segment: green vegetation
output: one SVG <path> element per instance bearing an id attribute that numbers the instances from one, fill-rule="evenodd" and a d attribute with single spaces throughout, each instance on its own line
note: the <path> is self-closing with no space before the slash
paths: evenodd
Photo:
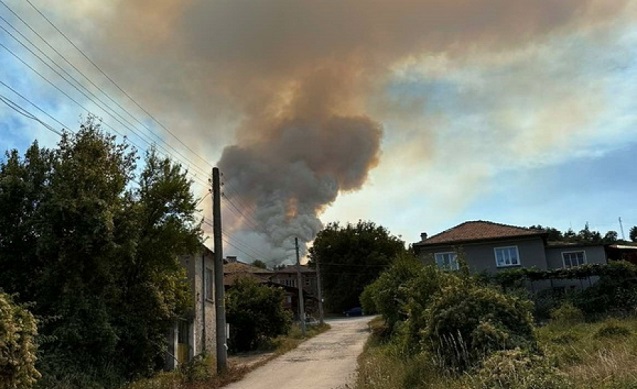
<path id="1" fill-rule="evenodd" d="M 323 287 L 326 307 L 330 311 L 339 313 L 353 307 L 360 306 L 359 298 L 364 288 L 375 280 L 383 270 L 387 269 L 392 263 L 395 257 L 405 253 L 404 242 L 392 235 L 383 227 L 370 222 L 359 221 L 356 225 L 350 224 L 344 227 L 336 223 L 328 224 L 317 236 L 313 243 L 313 247 L 309 249 L 310 267 L 319 262 L 321 270 L 321 282 Z"/>
<path id="2" fill-rule="evenodd" d="M 282 289 L 257 284 L 254 280 L 247 278 L 240 278 L 226 293 L 226 313 L 227 321 L 231 327 L 229 343 L 230 351 L 241 352 L 255 350 L 260 346 L 269 342 L 276 336 L 288 333 L 292 320 L 291 312 L 283 308 L 283 303 L 285 296 Z"/>
<path id="3" fill-rule="evenodd" d="M 630 276 L 630 264 L 616 264 L 600 271 L 608 273 L 599 280 L 607 288 L 594 287 L 582 292 L 563 295 L 556 299 L 542 326 L 536 326 L 531 316 L 533 304 L 517 289 L 509 288 L 507 294 L 495 285 L 484 284 L 484 278 L 440 271 L 432 266 L 423 266 L 414 261 L 399 261 L 365 290 L 363 301 L 377 309 L 382 316 L 369 323 L 373 333 L 359 361 L 358 389 L 414 388 L 485 389 L 489 388 L 536 389 L 588 388 L 620 389 L 637 387 L 637 319 L 631 316 L 637 306 L 630 300 L 593 311 L 582 309 L 592 304 L 588 299 L 605 301 L 606 296 L 633 296 L 635 290 L 626 281 Z M 415 284 L 423 281 L 430 294 L 425 298 L 416 293 Z M 610 282 L 619 267 L 629 271 L 628 276 Z M 420 307 L 413 302 L 422 300 L 426 302 Z M 619 314 L 624 318 L 608 317 Z M 419 278 L 428 273 L 428 278 Z"/>
<path id="4" fill-rule="evenodd" d="M 0 165 L 0 288 L 15 296 L 17 303 L 26 304 L 39 321 L 37 370 L 43 375 L 36 387 L 47 388 L 113 388 L 134 377 L 150 375 L 162 365 L 165 335 L 174 321 L 191 310 L 185 274 L 177 259 L 181 255 L 195 252 L 201 243 L 201 231 L 195 218 L 196 202 L 190 190 L 190 183 L 181 167 L 151 151 L 145 157 L 143 168 L 137 169 L 138 156 L 127 145 L 117 143 L 114 137 L 104 133 L 95 119 L 89 118 L 76 134 L 65 133 L 55 149 L 40 148 L 35 142 L 21 158 L 17 151 L 8 152 Z"/>
<path id="5" fill-rule="evenodd" d="M 220 388 L 228 384 L 239 380 L 250 371 L 264 364 L 270 360 L 297 347 L 306 340 L 330 329 L 328 324 L 308 327 L 305 337 L 302 335 L 300 327 L 294 323 L 287 334 L 278 336 L 263 346 L 258 352 L 268 352 L 264 358 L 260 358 L 258 362 L 249 366 L 245 365 L 230 363 L 228 370 L 221 375 L 215 375 L 216 363 L 213 357 L 207 356 L 199 357 L 187 364 L 177 371 L 165 373 L 160 373 L 153 377 L 138 380 L 122 388 L 123 389 L 213 389 Z"/>
<path id="6" fill-rule="evenodd" d="M 36 346 L 34 340 L 37 330 L 36 322 L 32 314 L 24 308 L 14 304 L 11 298 L 7 294 L 0 292 L 0 389 L 31 388 L 41 375 L 35 368 L 36 356 Z"/>

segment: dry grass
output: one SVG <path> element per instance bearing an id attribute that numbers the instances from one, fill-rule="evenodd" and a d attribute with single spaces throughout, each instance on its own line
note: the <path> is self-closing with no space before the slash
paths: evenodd
<path id="1" fill-rule="evenodd" d="M 568 387 L 575 389 L 637 389 L 637 317 L 627 319 L 609 319 L 596 323 L 566 323 L 554 322 L 537 330 L 537 336 L 541 346 L 552 365 L 557 366 L 570 383 Z M 357 389 L 447 388 L 452 389 L 463 389 L 476 387 L 477 377 L 468 374 L 458 377 L 441 374 L 435 366 L 434 360 L 423 353 L 417 356 L 405 356 L 398 351 L 398 347 L 382 339 L 382 320 L 371 323 L 373 334 L 359 360 Z"/>
<path id="2" fill-rule="evenodd" d="M 162 372 L 151 378 L 140 379 L 127 385 L 121 389 L 216 389 L 240 380 L 250 371 L 287 352 L 292 350 L 308 339 L 328 330 L 330 326 L 326 324 L 308 327 L 305 337 L 297 326 L 293 327 L 288 335 L 277 337 L 262 351 L 264 358 L 250 358 L 251 362 L 245 364 L 240 362 L 230 363 L 227 371 L 220 375 L 215 374 L 216 362 L 214 358 L 209 357 L 197 362 L 193 369 L 186 371 Z"/>

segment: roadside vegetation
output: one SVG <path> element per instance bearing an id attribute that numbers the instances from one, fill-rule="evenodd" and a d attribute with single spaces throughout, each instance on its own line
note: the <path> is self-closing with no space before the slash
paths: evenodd
<path id="1" fill-rule="evenodd" d="M 357 389 L 428 388 L 477 389 L 499 388 L 522 389 L 602 388 L 607 389 L 637 388 L 637 319 L 634 315 L 637 308 L 636 267 L 627 263 L 616 263 L 582 271 L 601 274 L 599 282 L 591 288 L 566 294 L 530 294 L 523 288 L 504 288 L 495 280 L 486 280 L 484 276 L 472 276 L 464 269 L 454 273 L 441 271 L 434 266 L 424 266 L 415 259 L 407 256 L 400 259 L 365 290 L 361 298 L 366 312 L 377 312 L 381 315 L 370 323 L 372 334 L 360 359 Z M 550 307 L 542 310 L 535 309 L 539 303 Z M 519 274 L 507 278 L 520 278 Z"/>
<path id="2" fill-rule="evenodd" d="M 238 381 L 250 371 L 285 353 L 294 349 L 306 340 L 330 329 L 328 324 L 308 326 L 305 336 L 303 336 L 299 325 L 294 323 L 287 334 L 278 336 L 267 342 L 262 343 L 260 347 L 247 354 L 240 354 L 239 360 L 246 355 L 250 356 L 261 355 L 255 363 L 246 364 L 240 363 L 230 363 L 227 371 L 220 375 L 216 375 L 216 362 L 213 356 L 200 357 L 173 372 L 163 372 L 153 377 L 138 380 L 122 388 L 123 389 L 213 389 L 220 388 L 230 383 Z"/>
<path id="3" fill-rule="evenodd" d="M 141 160 L 136 151 L 101 130 L 99 120 L 89 117 L 77 132 L 65 132 L 55 149 L 42 148 L 35 141 L 21 157 L 17 150 L 8 151 L 0 161 L 0 289 L 11 296 L 16 304 L 28 310 L 37 320 L 37 345 L 35 369 L 42 375 L 34 387 L 50 389 L 95 388 L 114 388 L 134 378 L 151 375 L 163 365 L 165 334 L 177 318 L 187 315 L 192 307 L 184 269 L 179 264 L 177 256 L 196 252 L 202 243 L 200 224 L 196 216 L 196 203 L 185 170 L 151 149 Z M 6 371 L 6 361 L 0 355 L 0 371 Z"/>

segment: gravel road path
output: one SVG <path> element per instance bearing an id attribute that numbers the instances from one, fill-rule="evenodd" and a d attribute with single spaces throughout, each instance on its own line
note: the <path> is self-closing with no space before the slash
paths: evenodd
<path id="1" fill-rule="evenodd" d="M 230 389 L 324 389 L 341 388 L 354 382 L 358 355 L 362 352 L 364 344 L 369 334 L 367 324 L 372 318 L 368 317 L 331 320 L 327 322 L 332 326 L 330 330 L 304 342 L 297 348 L 271 361 L 265 365 L 249 373 L 240 381 L 229 385 L 223 388 Z"/>

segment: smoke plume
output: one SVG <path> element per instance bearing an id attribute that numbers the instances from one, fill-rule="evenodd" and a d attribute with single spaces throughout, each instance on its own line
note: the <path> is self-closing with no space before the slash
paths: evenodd
<path id="1" fill-rule="evenodd" d="M 483 68 L 498 69 L 498 60 L 507 66 L 508 54 L 522 47 L 533 48 L 553 36 L 602 26 L 625 8 L 627 1 L 585 0 L 461 0 L 457 1 L 437 0 L 323 0 L 219 1 L 197 0 L 120 0 L 100 3 L 78 0 L 46 4 L 46 9 L 74 36 L 82 37 L 81 45 L 152 112 L 161 112 L 162 119 L 188 143 L 199 145 L 199 152 L 221 156 L 218 163 L 224 175 L 224 193 L 227 199 L 225 221 L 229 232 L 249 243 L 272 262 L 289 259 L 294 237 L 309 243 L 321 228 L 320 214 L 343 192 L 354 191 L 364 186 L 371 170 L 381 163 L 381 146 L 386 139 L 387 123 L 392 123 L 391 152 L 402 165 L 392 170 L 412 168 L 421 173 L 424 169 L 416 159 L 439 157 L 447 167 L 451 153 L 464 160 L 483 154 L 483 150 L 474 151 L 472 141 L 487 138 L 515 150 L 517 137 L 509 116 L 499 113 L 498 93 L 486 94 L 484 86 L 470 86 L 479 100 L 465 93 L 467 108 L 480 103 L 497 113 L 488 119 L 494 124 L 483 134 L 462 128 L 459 134 L 435 134 L 432 123 L 454 120 L 425 113 L 423 106 L 431 106 L 431 100 L 385 90 L 392 77 L 415 64 L 424 63 L 436 80 L 436 64 L 443 63 L 438 75 L 466 63 L 491 63 Z M 528 127 L 526 139 L 538 143 L 537 150 L 546 150 L 546 145 L 563 141 L 544 136 L 545 126 Z M 520 90 L 521 102 L 551 101 L 551 89 L 531 90 L 532 96 L 527 99 L 528 90 Z M 528 88 L 516 78 L 500 77 L 498 88 Z M 430 144 L 444 135 L 464 139 L 462 143 Z M 571 86 L 559 84 L 554 95 L 561 102 L 561 93 Z M 566 107 L 580 107 L 587 112 L 589 104 L 574 102 Z"/>

